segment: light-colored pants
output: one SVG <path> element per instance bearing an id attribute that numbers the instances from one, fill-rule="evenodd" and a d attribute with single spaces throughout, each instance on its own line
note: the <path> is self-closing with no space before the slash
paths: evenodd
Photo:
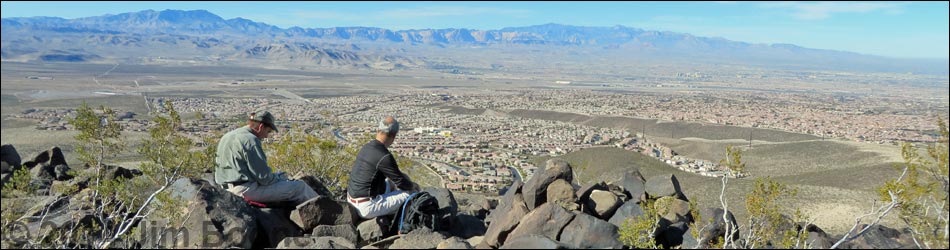
<path id="1" fill-rule="evenodd" d="M 373 197 L 370 201 L 357 204 L 351 201 L 348 196 L 347 202 L 357 209 L 360 217 L 364 219 L 369 219 L 387 215 L 395 214 L 410 196 L 410 192 L 400 190 L 390 191 L 393 190 L 387 178 L 387 188 L 386 186 L 387 193 Z"/>
<path id="2" fill-rule="evenodd" d="M 288 201 L 292 201 L 297 205 L 319 196 L 316 192 L 311 189 L 307 184 L 301 181 L 295 181 L 283 180 L 267 186 L 261 186 L 256 182 L 249 182 L 245 184 L 232 187 L 227 191 L 256 202 L 267 203 Z"/>

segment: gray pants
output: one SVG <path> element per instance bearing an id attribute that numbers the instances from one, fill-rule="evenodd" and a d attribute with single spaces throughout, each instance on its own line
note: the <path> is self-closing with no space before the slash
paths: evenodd
<path id="1" fill-rule="evenodd" d="M 267 203 L 288 201 L 292 201 L 296 205 L 317 197 L 319 196 L 316 192 L 311 189 L 307 184 L 301 181 L 293 181 L 283 180 L 267 186 L 261 186 L 256 182 L 249 182 L 242 185 L 232 187 L 227 191 L 256 202 Z"/>

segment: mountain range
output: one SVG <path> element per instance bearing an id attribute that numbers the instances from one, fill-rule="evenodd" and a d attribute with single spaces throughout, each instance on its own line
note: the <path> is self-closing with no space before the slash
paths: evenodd
<path id="1" fill-rule="evenodd" d="M 790 44 L 756 44 L 663 31 L 652 31 L 622 26 L 604 27 L 584 27 L 556 24 L 549 24 L 492 30 L 454 29 L 393 30 L 370 27 L 302 28 L 292 27 L 284 29 L 268 24 L 241 18 L 226 19 L 204 10 L 146 10 L 138 12 L 70 19 L 52 17 L 2 18 L 2 59 L 7 60 L 84 60 L 88 58 L 127 58 L 149 56 L 174 57 L 168 53 L 231 59 L 254 58 L 292 64 L 378 68 L 373 65 L 385 68 L 426 67 L 431 63 L 423 56 L 391 52 L 415 48 L 436 48 L 450 55 L 453 48 L 483 47 L 488 48 L 557 50 L 584 50 L 605 51 L 642 58 L 672 58 L 710 62 L 726 62 L 755 65 L 840 70 L 905 72 L 947 74 L 947 61 L 896 59 L 848 52 L 805 48 Z"/>

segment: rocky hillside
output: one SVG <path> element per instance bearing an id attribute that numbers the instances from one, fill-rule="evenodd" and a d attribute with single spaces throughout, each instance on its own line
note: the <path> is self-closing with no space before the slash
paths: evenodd
<path id="1" fill-rule="evenodd" d="M 406 249 L 521 249 L 627 248 L 621 240 L 621 227 L 626 220 L 639 217 L 645 213 L 641 204 L 653 204 L 659 216 L 652 234 L 645 235 L 662 248 L 706 248 L 725 235 L 726 224 L 723 219 L 723 210 L 714 205 L 704 208 L 691 206 L 674 174 L 644 179 L 637 170 L 627 171 L 617 183 L 598 183 L 581 187 L 574 184 L 573 168 L 565 160 L 551 159 L 526 183 L 515 182 L 496 203 L 492 197 L 475 203 L 470 199 L 456 199 L 456 195 L 446 189 L 430 188 L 425 190 L 438 199 L 441 230 L 419 229 L 403 235 L 394 235 L 387 225 L 392 218 L 360 220 L 351 206 L 310 177 L 299 177 L 321 195 L 296 207 L 256 207 L 205 179 L 181 178 L 166 191 L 173 199 L 183 201 L 182 207 L 193 208 L 185 218 L 171 218 L 158 213 L 148 215 L 137 225 L 134 236 L 121 238 L 109 248 L 209 248 Z M 11 182 L 13 171 L 28 168 L 34 192 L 10 199 L 5 192 L 2 204 L 5 218 L 12 212 L 26 215 L 3 227 L 3 249 L 33 247 L 39 240 L 97 224 L 95 208 L 80 205 L 85 200 L 96 199 L 88 178 L 74 176 L 75 171 L 94 171 L 89 167 L 70 168 L 58 147 L 42 152 L 24 163 L 13 146 L 3 145 L 2 150 L 2 183 Z M 846 244 L 842 248 L 903 248 L 914 246 L 906 231 L 877 226 L 867 234 Z M 815 225 L 790 221 L 783 226 L 807 233 L 806 239 L 814 248 L 828 248 L 841 236 L 829 236 Z M 103 171 L 104 180 L 144 178 L 139 171 L 109 165 Z M 58 247 L 90 247 L 81 241 Z M 59 184 L 76 188 L 61 194 Z"/>

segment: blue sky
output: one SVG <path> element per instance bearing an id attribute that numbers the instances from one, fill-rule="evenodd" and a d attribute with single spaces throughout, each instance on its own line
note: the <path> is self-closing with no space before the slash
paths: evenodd
<path id="1" fill-rule="evenodd" d="M 286 28 L 294 26 L 313 28 L 352 26 L 380 27 L 396 30 L 434 28 L 470 28 L 484 30 L 552 23 L 586 26 L 609 26 L 620 25 L 651 30 L 673 31 L 754 43 L 788 43 L 811 48 L 839 50 L 894 57 L 948 59 L 950 44 L 950 22 L 948 2 L 735 2 L 727 1 L 705 2 L 266 2 L 260 1 L 238 2 L 29 2 L 2 1 L 2 17 L 51 16 L 73 18 L 147 10 L 179 9 L 184 10 L 205 9 L 226 19 L 241 17 Z"/>

